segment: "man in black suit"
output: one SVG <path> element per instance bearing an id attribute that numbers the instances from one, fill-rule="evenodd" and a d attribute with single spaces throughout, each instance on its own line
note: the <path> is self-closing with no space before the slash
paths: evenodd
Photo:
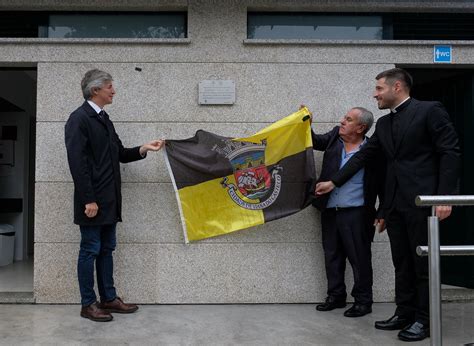
<path id="1" fill-rule="evenodd" d="M 388 109 L 392 111 L 378 120 L 374 134 L 367 143 L 330 181 L 319 183 L 316 189 L 317 194 L 323 194 L 342 184 L 380 152 L 385 156 L 387 170 L 384 205 L 386 209 L 385 216 L 395 271 L 395 298 L 397 307 L 394 315 L 387 320 L 375 322 L 375 328 L 385 330 L 393 330 L 402 329 L 397 336 L 404 341 L 419 341 L 429 336 L 429 296 L 427 259 L 416 255 L 416 246 L 427 244 L 427 218 L 430 214 L 430 208 L 416 208 L 414 198 L 418 195 L 448 195 L 457 193 L 460 161 L 460 153 L 457 134 L 444 107 L 438 102 L 419 101 L 410 97 L 410 90 L 412 86 L 412 78 L 404 69 L 394 68 L 378 74 L 374 96 L 380 109 Z M 451 206 L 438 206 L 435 213 L 441 220 L 451 215 Z"/>
<path id="2" fill-rule="evenodd" d="M 347 258 L 352 266 L 354 281 L 354 285 L 351 293 L 355 301 L 351 308 L 344 312 L 345 317 L 360 317 L 372 312 L 372 290 L 373 278 L 371 258 L 371 244 L 374 235 L 375 225 L 383 230 L 384 222 L 380 207 L 376 216 L 375 204 L 377 196 L 383 185 L 384 165 L 369 163 L 344 184 L 327 195 L 318 196 L 312 204 L 321 211 L 322 238 L 325 260 L 325 265 L 328 288 L 326 301 L 316 306 L 317 311 L 328 311 L 346 306 L 346 287 L 344 282 L 346 263 Z M 370 129 L 373 123 L 373 114 L 364 108 L 356 107 L 349 110 L 338 126 L 328 133 L 319 135 L 312 133 L 313 143 L 313 149 L 324 152 L 321 174 L 318 181 L 325 181 L 334 175 L 356 153 L 366 144 L 367 140 L 366 134 Z"/>
<path id="3" fill-rule="evenodd" d="M 111 104 L 115 94 L 111 74 L 95 69 L 87 72 L 81 82 L 82 90 L 85 102 L 70 115 L 65 127 L 65 140 L 69 165 L 74 183 L 74 222 L 80 226 L 81 240 L 77 269 L 81 300 L 81 316 L 96 321 L 109 321 L 113 318 L 110 312 L 123 313 L 131 313 L 137 310 L 139 306 L 124 303 L 116 294 L 113 278 L 113 252 L 116 246 L 116 225 L 121 219 L 121 187 L 120 164 L 143 159 L 148 151 L 159 151 L 165 143 L 161 140 L 156 140 L 138 147 L 124 148 L 107 113 L 103 109 L 104 105 Z M 97 271 L 97 284 L 101 300 L 98 304 L 94 290 L 94 263 Z"/>

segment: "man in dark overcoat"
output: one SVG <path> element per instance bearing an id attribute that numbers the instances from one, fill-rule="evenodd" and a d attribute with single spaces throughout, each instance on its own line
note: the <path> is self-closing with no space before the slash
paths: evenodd
<path id="1" fill-rule="evenodd" d="M 143 159 L 148 151 L 159 151 L 165 143 L 161 140 L 155 140 L 143 145 L 132 148 L 124 148 L 108 115 L 104 110 L 104 106 L 112 103 L 115 91 L 111 74 L 95 69 L 87 72 L 81 82 L 81 86 L 85 102 L 70 115 L 65 127 L 65 139 L 68 161 L 74 184 L 74 223 L 80 225 L 81 241 L 77 268 L 82 307 L 80 315 L 94 321 L 109 321 L 113 318 L 110 312 L 121 313 L 131 313 L 137 310 L 139 306 L 124 303 L 117 295 L 113 279 L 113 252 L 116 246 L 116 223 L 122 221 L 122 209 L 120 163 L 125 163 Z M 94 289 L 94 263 L 97 274 L 97 284 L 101 302 L 97 304 L 97 299 Z"/>

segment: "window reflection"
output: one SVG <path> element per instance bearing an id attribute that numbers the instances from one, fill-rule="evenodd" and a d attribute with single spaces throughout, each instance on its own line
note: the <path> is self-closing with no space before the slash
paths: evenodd
<path id="1" fill-rule="evenodd" d="M 383 25 L 382 16 L 376 15 L 342 15 L 302 13 L 248 13 L 248 38 L 253 39 L 322 39 L 335 40 L 346 39 L 369 40 L 381 40 L 383 37 Z"/>
<path id="2" fill-rule="evenodd" d="M 162 13 L 160 14 L 137 14 L 133 15 L 125 14 L 71 14 L 49 15 L 49 25 L 40 31 L 44 36 L 52 38 L 186 38 L 186 13 Z"/>

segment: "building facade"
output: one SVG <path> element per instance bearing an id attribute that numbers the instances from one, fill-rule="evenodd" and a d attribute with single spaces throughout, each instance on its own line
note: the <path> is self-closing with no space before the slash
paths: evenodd
<path id="1" fill-rule="evenodd" d="M 25 69 L 32 75 L 36 91 L 18 87 L 18 92 L 36 93 L 33 106 L 28 108 L 31 170 L 35 174 L 24 197 L 30 202 L 23 210 L 25 224 L 32 223 L 24 238 L 34 238 L 34 283 L 34 298 L 37 303 L 78 303 L 80 299 L 76 275 L 76 267 L 80 236 L 79 229 L 72 222 L 73 183 L 68 168 L 64 143 L 64 126 L 69 114 L 83 102 L 79 81 L 87 70 L 98 67 L 112 74 L 117 93 L 112 104 L 107 109 L 125 146 L 135 146 L 155 138 L 177 139 L 191 137 L 200 128 L 225 136 L 247 136 L 306 105 L 314 114 L 313 128 L 318 134 L 332 129 L 347 110 L 355 106 L 367 107 L 378 117 L 385 113 L 378 110 L 372 96 L 376 74 L 396 66 L 420 69 L 443 69 L 443 75 L 458 69 L 474 69 L 474 41 L 467 39 L 389 39 L 259 38 L 248 28 L 249 16 L 275 12 L 298 13 L 376 15 L 419 13 L 442 16 L 474 14 L 474 4 L 470 1 L 374 1 L 242 0 L 88 1 L 0 1 L 1 13 L 105 12 L 109 13 L 162 12 L 185 13 L 186 27 L 184 38 L 28 38 L 8 37 L 0 38 L 0 73 L 6 86 L 15 82 L 5 74 Z M 212 239 L 185 245 L 174 190 L 161 152 L 150 155 L 142 161 L 121 166 L 123 183 L 123 222 L 118 225 L 118 244 L 115 256 L 115 279 L 119 294 L 128 301 L 153 304 L 210 303 L 301 303 L 323 301 L 326 295 L 326 282 L 318 211 L 310 207 L 295 215 L 251 229 Z M 394 275 L 387 234 L 375 236 L 372 248 L 374 271 L 374 301 L 394 300 Z M 236 99 L 233 105 L 202 105 L 198 103 L 198 83 L 204 80 L 234 80 L 236 88 Z M 442 65 L 434 63 L 434 45 L 451 45 L 452 61 Z M 348 265 L 347 284 L 350 290 L 352 274 Z M 316 154 L 317 170 L 323 155 Z"/>

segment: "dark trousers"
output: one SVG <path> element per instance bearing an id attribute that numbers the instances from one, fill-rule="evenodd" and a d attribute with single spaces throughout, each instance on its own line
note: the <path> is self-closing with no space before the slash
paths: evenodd
<path id="1" fill-rule="evenodd" d="M 429 293 L 428 270 L 428 262 L 427 257 L 421 257 L 416 254 L 416 247 L 420 245 L 427 245 L 427 218 L 431 213 L 429 208 L 409 208 L 401 209 L 396 207 L 387 214 L 386 222 L 390 243 L 393 263 L 395 268 L 395 299 L 397 307 L 395 314 L 402 316 L 406 316 L 426 325 L 429 325 Z"/>
<path id="2" fill-rule="evenodd" d="M 357 303 L 364 304 L 372 304 L 373 298 L 372 292 L 373 276 L 371 258 L 371 243 L 373 236 L 374 229 L 369 227 L 365 207 L 354 207 L 356 208 L 337 209 L 327 209 L 321 213 L 322 231 L 322 238 L 325 260 L 325 266 L 328 285 L 327 295 L 345 301 L 347 294 L 344 280 L 346 264 L 346 259 L 348 259 L 352 267 L 354 281 L 354 285 L 351 294 Z"/>
<path id="3" fill-rule="evenodd" d="M 80 248 L 77 267 L 82 306 L 87 306 L 97 301 L 96 295 L 94 291 L 94 263 L 96 269 L 98 290 L 102 301 L 113 301 L 116 297 L 116 292 L 113 279 L 113 252 L 116 246 L 116 224 L 111 225 L 91 226 L 80 226 L 81 236 Z"/>

